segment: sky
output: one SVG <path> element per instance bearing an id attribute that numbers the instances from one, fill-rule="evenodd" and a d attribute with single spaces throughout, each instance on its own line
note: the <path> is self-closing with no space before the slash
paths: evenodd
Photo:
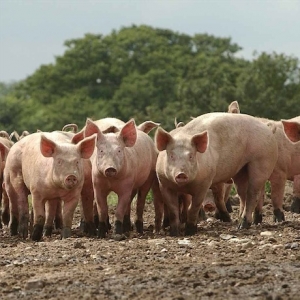
<path id="1" fill-rule="evenodd" d="M 237 55 L 252 60 L 254 51 L 258 53 L 265 52 L 270 53 L 275 52 L 300 58 L 300 0 L 0 0 L 0 82 L 8 83 L 21 80 L 34 73 L 41 65 L 54 63 L 57 56 L 62 56 L 65 50 L 64 41 L 76 38 L 83 38 L 86 33 L 109 35 L 114 30 L 133 25 L 147 25 L 157 28 L 169 29 L 173 31 L 190 35 L 206 33 L 219 37 L 231 38 L 232 42 L 237 44 L 243 48 Z"/>

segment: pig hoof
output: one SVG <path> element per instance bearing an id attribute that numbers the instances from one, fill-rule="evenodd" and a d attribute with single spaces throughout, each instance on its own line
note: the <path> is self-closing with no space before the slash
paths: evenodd
<path id="1" fill-rule="evenodd" d="M 231 218 L 228 212 L 217 211 L 215 214 L 215 218 L 220 220 L 224 222 L 231 222 Z"/>
<path id="2" fill-rule="evenodd" d="M 195 235 L 197 232 L 197 225 L 195 225 L 190 223 L 186 223 L 185 230 L 185 235 Z"/>
<path id="3" fill-rule="evenodd" d="M 50 237 L 52 235 L 53 227 L 51 226 L 44 226 L 44 235 Z"/>
<path id="4" fill-rule="evenodd" d="M 298 197 L 293 197 L 293 201 L 291 205 L 291 212 L 297 213 L 300 214 L 300 198 Z"/>
<path id="5" fill-rule="evenodd" d="M 61 230 L 61 235 L 62 239 L 70 237 L 72 233 L 71 230 L 71 228 L 69 227 L 63 227 L 62 232 Z"/>
<path id="6" fill-rule="evenodd" d="M 96 227 L 96 229 L 99 225 L 99 216 L 98 215 L 94 215 L 94 223 Z"/>
<path id="7" fill-rule="evenodd" d="M 108 231 L 107 227 L 105 222 L 99 222 L 98 231 L 98 237 L 101 238 L 105 238 L 106 234 Z"/>
<path id="8" fill-rule="evenodd" d="M 11 236 L 18 235 L 18 221 L 14 216 L 10 225 L 10 232 Z"/>
<path id="9" fill-rule="evenodd" d="M 86 231 L 85 231 L 88 235 L 89 236 L 96 236 L 97 232 L 96 227 L 94 223 L 95 222 L 87 222 L 86 221 L 85 226 Z"/>
<path id="10" fill-rule="evenodd" d="M 123 232 L 123 225 L 121 221 L 117 220 L 115 222 L 115 234 L 122 234 Z"/>
<path id="11" fill-rule="evenodd" d="M 54 221 L 56 231 L 58 229 L 62 229 L 63 228 L 63 224 L 61 219 L 59 218 L 55 218 L 55 223 Z"/>
<path id="12" fill-rule="evenodd" d="M 273 216 L 274 222 L 281 222 L 285 221 L 285 219 L 284 212 L 282 211 L 278 208 L 279 209 L 275 209 L 273 213 L 274 213 L 274 218 Z"/>
<path id="13" fill-rule="evenodd" d="M 2 229 L 3 228 L 1 218 L 0 221 L 0 229 Z"/>
<path id="14" fill-rule="evenodd" d="M 10 220 L 10 214 L 4 211 L 2 214 L 2 221 L 4 225 L 8 225 Z"/>
<path id="15" fill-rule="evenodd" d="M 255 225 L 263 223 L 262 222 L 263 216 L 261 212 L 256 210 L 255 210 L 253 218 L 253 222 Z"/>
<path id="16" fill-rule="evenodd" d="M 82 219 L 80 221 L 79 228 L 81 232 L 86 233 L 87 233 L 87 226 L 86 222 Z"/>
<path id="17" fill-rule="evenodd" d="M 163 227 L 164 229 L 170 226 L 170 222 L 169 218 L 164 218 L 163 221 Z"/>
<path id="18" fill-rule="evenodd" d="M 123 225 L 123 233 L 125 233 L 133 230 L 133 227 L 130 220 L 130 217 L 127 215 L 124 216 Z"/>
<path id="19" fill-rule="evenodd" d="M 135 224 L 137 232 L 140 234 L 143 234 L 143 222 L 139 220 L 136 220 Z"/>
<path id="20" fill-rule="evenodd" d="M 177 226 L 173 227 L 171 225 L 170 230 L 170 236 L 179 236 L 179 228 Z"/>
<path id="21" fill-rule="evenodd" d="M 19 230 L 19 235 L 24 239 L 26 239 L 28 236 L 28 225 L 22 225 L 24 226 L 19 226 L 18 232 Z"/>
<path id="22" fill-rule="evenodd" d="M 228 199 L 226 203 L 226 208 L 228 212 L 228 213 L 232 213 L 233 211 L 233 210 L 230 199 Z"/>
<path id="23" fill-rule="evenodd" d="M 251 225 L 251 222 L 248 222 L 246 218 L 247 217 L 243 217 L 243 218 L 238 227 L 238 229 L 249 229 Z"/>
<path id="24" fill-rule="evenodd" d="M 40 241 L 42 237 L 43 229 L 43 225 L 37 224 L 36 223 L 33 227 L 33 231 L 31 237 L 32 240 L 35 241 Z"/>

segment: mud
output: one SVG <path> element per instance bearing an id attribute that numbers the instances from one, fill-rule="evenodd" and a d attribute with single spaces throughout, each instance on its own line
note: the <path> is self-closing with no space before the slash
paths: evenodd
<path id="1" fill-rule="evenodd" d="M 274 223 L 272 206 L 268 198 L 264 206 L 263 223 L 246 230 L 237 230 L 238 206 L 233 204 L 232 223 L 224 223 L 215 219 L 212 213 L 208 213 L 208 220 L 199 222 L 197 235 L 190 237 L 170 237 L 167 233 L 153 234 L 154 212 L 152 203 L 146 203 L 144 219 L 144 234 L 140 235 L 133 231 L 127 239 L 122 241 L 115 241 L 110 233 L 105 239 L 83 237 L 78 228 L 79 220 L 79 213 L 77 209 L 71 238 L 61 240 L 59 232 L 55 232 L 50 238 L 43 238 L 42 242 L 34 242 L 29 239 L 24 240 L 17 237 L 10 237 L 8 227 L 0 228 L 0 299 L 151 299 L 288 299 L 300 299 L 300 215 L 290 211 L 291 195 L 287 190 L 285 202 L 285 221 L 281 223 Z M 113 221 L 114 207 L 110 207 L 110 215 Z"/>

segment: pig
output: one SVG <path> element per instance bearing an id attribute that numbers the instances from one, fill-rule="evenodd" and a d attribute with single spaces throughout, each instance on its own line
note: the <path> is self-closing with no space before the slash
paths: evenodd
<path id="1" fill-rule="evenodd" d="M 10 149 L 13 144 L 13 143 L 10 139 L 8 133 L 4 132 L 6 131 L 1 131 L 0 141 L 0 228 L 2 228 L 2 221 L 1 219 L 3 219 L 3 223 L 6 224 L 8 223 L 8 217 L 4 212 L 4 210 L 2 214 L 2 202 L 3 200 L 3 205 L 8 201 L 4 186 L 3 178 L 3 174 L 5 165 L 6 158 Z"/>
<path id="2" fill-rule="evenodd" d="M 295 212 L 300 211 L 300 155 L 299 151 L 300 147 L 298 141 L 299 128 L 300 116 L 288 120 L 276 121 L 263 118 L 258 118 L 256 119 L 270 126 L 274 133 L 278 146 L 278 160 L 274 169 L 269 179 L 271 186 L 271 198 L 273 206 L 274 216 L 274 222 L 280 222 L 285 220 L 283 208 L 283 200 L 286 180 L 294 180 L 294 185 L 293 202 L 291 208 L 291 210 Z M 263 194 L 255 210 L 254 217 L 254 223 L 257 224 L 262 222 L 262 208 L 264 200 Z M 229 105 L 229 111 L 231 112 L 237 107 L 239 107 L 236 100 Z"/>
<path id="3" fill-rule="evenodd" d="M 293 176 L 293 195 L 291 207 L 291 211 L 296 213 L 300 213 L 300 167 L 299 163 L 300 157 L 300 142 L 299 144 L 300 136 L 300 116 L 287 120 L 282 120 L 282 122 L 286 136 L 290 139 L 293 144 L 295 152 L 295 156 L 293 158 L 293 165 L 296 161 L 297 165 L 294 168 L 295 171 L 298 165 L 298 170 L 297 174 Z"/>
<path id="4" fill-rule="evenodd" d="M 153 141 L 146 133 L 138 129 L 133 118 L 124 124 L 121 120 L 110 118 L 114 125 L 110 125 L 107 118 L 93 122 L 91 119 L 87 119 L 85 129 L 85 137 L 97 133 L 96 149 L 92 157 L 92 176 L 96 203 L 99 216 L 99 222 L 98 237 L 104 238 L 109 229 L 107 197 L 111 191 L 115 192 L 118 196 L 118 202 L 115 214 L 115 238 L 118 239 L 120 235 L 127 232 L 131 229 L 130 216 L 130 204 L 134 196 L 138 195 L 137 200 L 136 219 L 135 223 L 137 231 L 143 233 L 143 212 L 146 196 L 152 186 L 155 208 L 159 191 L 155 170 L 157 155 L 158 154 Z M 139 128 L 143 128 L 144 125 Z"/>
<path id="5" fill-rule="evenodd" d="M 170 134 L 160 127 L 156 130 L 155 141 L 159 153 L 156 166 L 157 175 L 162 196 L 168 208 L 170 215 L 170 235 L 179 235 L 178 194 L 185 193 L 192 195 L 192 202 L 188 212 L 185 230 L 185 235 L 194 235 L 197 230 L 197 219 L 201 205 L 210 186 L 216 190 L 215 200 L 217 205 L 223 205 L 222 211 L 226 211 L 224 200 L 224 184 L 232 178 L 236 184 L 238 192 L 244 205 L 243 209 L 240 214 L 239 228 L 249 228 L 251 224 L 253 211 L 266 182 L 272 172 L 277 160 L 278 154 L 277 144 L 274 135 L 270 129 L 252 116 L 241 114 L 217 113 L 207 113 L 194 119 L 178 130 L 173 130 Z"/>
<path id="6" fill-rule="evenodd" d="M 71 228 L 74 211 L 80 198 L 80 195 L 84 181 L 83 159 L 88 159 L 92 155 L 95 145 L 95 135 L 84 139 L 76 145 L 69 142 L 68 138 L 60 132 L 53 132 L 49 133 L 38 132 L 29 135 L 23 138 L 13 145 L 7 157 L 6 167 L 4 173 L 5 187 L 10 203 L 10 224 L 9 224 L 11 235 L 16 235 L 19 233 L 23 238 L 27 238 L 28 232 L 29 211 L 28 204 L 28 196 L 31 192 L 32 198 L 32 203 L 34 214 L 33 230 L 30 238 L 35 241 L 41 240 L 45 221 L 45 202 L 60 199 L 64 202 L 63 209 L 63 221 L 62 238 L 68 238 L 71 234 Z"/>
<path id="7" fill-rule="evenodd" d="M 83 159 L 84 173 L 84 183 L 81 192 L 80 204 L 81 216 L 81 222 L 80 227 L 83 231 L 85 233 L 90 236 L 96 235 L 96 229 L 94 221 L 93 206 L 94 197 L 92 180 L 91 173 L 91 163 L 90 159 Z M 45 222 L 44 231 L 45 236 L 51 236 L 53 228 L 53 222 L 56 229 L 61 229 L 63 225 L 62 216 L 62 201 L 60 200 L 58 201 L 51 201 L 51 206 L 47 205 L 48 204 L 46 201 L 45 211 L 46 209 L 46 218 Z M 84 135 L 82 131 L 76 134 L 69 132 L 63 132 L 66 139 L 75 144 L 79 143 L 80 141 L 84 139 Z"/>

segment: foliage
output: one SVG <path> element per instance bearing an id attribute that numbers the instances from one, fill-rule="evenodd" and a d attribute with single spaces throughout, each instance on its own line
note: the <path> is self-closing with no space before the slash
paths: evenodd
<path id="1" fill-rule="evenodd" d="M 133 117 L 137 124 L 150 119 L 161 124 L 166 130 L 174 129 L 174 117 L 179 121 L 188 122 L 190 117 L 213 111 L 226 111 L 229 103 L 234 100 L 238 100 L 244 113 L 275 119 L 285 119 L 299 115 L 300 91 L 300 72 L 299 59 L 275 53 L 262 53 L 254 57 L 252 62 L 236 56 L 241 47 L 231 42 L 231 38 L 220 38 L 205 34 L 198 34 L 191 36 L 165 29 L 159 29 L 144 25 L 134 26 L 125 27 L 106 36 L 99 34 L 87 34 L 82 38 L 65 41 L 66 52 L 62 55 L 57 57 L 54 64 L 43 65 L 24 81 L 11 85 L 0 83 L 0 101 L 1 105 L 0 120 L 1 130 L 20 131 L 26 130 L 33 132 L 38 129 L 46 131 L 61 129 L 66 123 L 77 123 L 79 127 L 84 126 L 87 117 L 98 119 L 105 117 L 116 117 L 126 121 Z"/>

